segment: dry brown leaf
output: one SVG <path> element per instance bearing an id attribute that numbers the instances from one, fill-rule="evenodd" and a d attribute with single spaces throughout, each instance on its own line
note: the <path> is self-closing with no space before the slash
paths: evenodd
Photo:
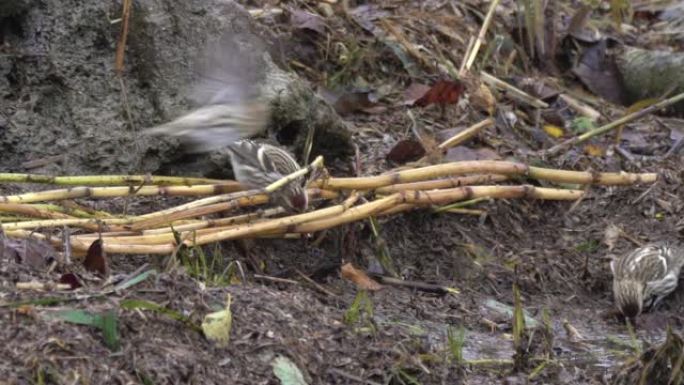
<path id="1" fill-rule="evenodd" d="M 371 278 L 363 271 L 356 268 L 350 263 L 345 263 L 341 268 L 341 273 L 342 277 L 352 282 L 361 289 L 371 291 L 376 291 L 382 289 L 382 285 L 377 282 Z"/>
<path id="2" fill-rule="evenodd" d="M 62 275 L 59 280 L 58 283 L 65 284 L 69 285 L 72 291 L 78 288 L 83 286 L 77 275 L 73 273 L 69 272 Z"/>
<path id="3" fill-rule="evenodd" d="M 471 102 L 474 107 L 489 114 L 491 116 L 493 116 L 496 109 L 496 100 L 490 89 L 484 84 L 481 84 L 470 97 Z"/>
<path id="4" fill-rule="evenodd" d="M 418 141 L 409 139 L 399 141 L 395 144 L 386 157 L 387 160 L 398 164 L 414 161 L 420 158 L 426 154 L 426 151 L 421 143 Z"/>
<path id="5" fill-rule="evenodd" d="M 97 239 L 92 243 L 87 252 L 87 254 L 83 264 L 85 268 L 89 271 L 94 272 L 104 277 L 108 274 L 108 266 L 105 253 L 103 247 L 101 239 Z"/>
<path id="6" fill-rule="evenodd" d="M 42 240 L 32 238 L 22 239 L 14 239 L 6 237 L 0 230 L 0 257 L 4 257 L 18 263 L 27 265 L 34 269 L 39 270 L 45 268 L 50 262 L 56 258 L 56 252 L 52 246 L 47 242 Z"/>

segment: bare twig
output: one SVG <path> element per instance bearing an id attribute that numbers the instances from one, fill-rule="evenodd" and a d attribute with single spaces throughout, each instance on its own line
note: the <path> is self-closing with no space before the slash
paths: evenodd
<path id="1" fill-rule="evenodd" d="M 457 289 L 445 286 L 415 281 L 409 281 L 396 278 L 377 275 L 373 275 L 373 277 L 379 280 L 381 284 L 400 286 L 412 288 L 423 291 L 432 293 L 441 294 L 458 294 L 459 292 Z"/>
<path id="2" fill-rule="evenodd" d="M 459 73 L 459 77 L 462 77 L 465 73 L 465 72 L 470 70 L 476 58 L 480 48 L 485 39 L 485 36 L 491 22 L 493 20 L 494 12 L 499 3 L 499 0 L 495 0 L 491 2 L 487 15 L 484 20 L 474 44 L 472 49 L 467 56 L 466 64 L 463 72 Z"/>
<path id="3" fill-rule="evenodd" d="M 253 278 L 261 280 L 271 281 L 272 282 L 289 284 L 294 285 L 298 285 L 301 283 L 295 280 L 294 280 L 282 278 L 263 275 L 257 274 L 253 274 Z"/>
<path id="4" fill-rule="evenodd" d="M 486 72 L 482 71 L 481 73 L 481 77 L 484 82 L 496 88 L 501 89 L 506 91 L 508 95 L 517 100 L 523 102 L 532 106 L 536 108 L 547 108 L 550 106 L 541 100 L 532 96 L 521 90 L 501 80 Z"/>
<path id="5" fill-rule="evenodd" d="M 488 118 L 471 126 L 461 131 L 455 135 L 443 142 L 444 143 L 439 144 L 438 148 L 443 149 L 447 149 L 458 145 L 464 142 L 472 137 L 478 133 L 483 129 L 493 126 L 495 122 L 493 118 Z"/>
<path id="6" fill-rule="evenodd" d="M 621 126 L 626 123 L 633 121 L 683 100 L 684 100 L 684 92 L 677 95 L 654 104 L 634 113 L 625 116 L 617 120 L 573 138 L 567 140 L 542 152 L 542 155 L 551 156 L 556 155 L 567 148 L 576 144 L 582 143 L 593 137 L 604 133 Z"/>
<path id="7" fill-rule="evenodd" d="M 309 283 L 315 288 L 321 292 L 327 295 L 334 297 L 338 297 L 338 295 L 322 286 L 306 275 L 298 269 L 295 269 L 295 272 L 303 279 Z"/>

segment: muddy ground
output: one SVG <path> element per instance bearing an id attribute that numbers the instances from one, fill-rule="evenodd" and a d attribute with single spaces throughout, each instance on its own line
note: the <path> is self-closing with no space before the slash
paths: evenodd
<path id="1" fill-rule="evenodd" d="M 459 294 L 438 294 L 392 286 L 368 294 L 373 311 L 354 322 L 344 322 L 359 290 L 337 272 L 341 260 L 365 269 L 373 268 L 377 242 L 366 222 L 330 230 L 318 245 L 312 239 L 227 242 L 205 251 L 222 262 L 217 271 L 237 260 L 245 273 L 233 272 L 231 285 L 209 285 L 182 265 L 169 269 L 166 261 L 144 256 L 109 256 L 113 274 L 130 274 L 146 264 L 159 273 L 133 287 L 101 297 L 86 296 L 97 288 L 59 294 L 17 290 L 16 282 L 55 280 L 59 272 L 38 271 L 7 257 L 0 261 L 1 338 L 0 383 L 277 384 L 271 363 L 281 354 L 298 366 L 308 384 L 608 384 L 622 363 L 636 354 L 627 327 L 612 314 L 610 256 L 635 248 L 635 241 L 684 240 L 684 151 L 660 161 L 670 142 L 670 133 L 656 124 L 625 128 L 639 131 L 655 149 L 653 156 L 625 160 L 614 153 L 592 157 L 578 151 L 542 162 L 548 167 L 603 171 L 658 172 L 661 178 L 654 186 L 590 187 L 582 203 L 502 199 L 478 205 L 487 215 L 437 214 L 422 210 L 380 220 L 380 233 L 403 279 L 458 288 Z M 3 52 L 0 62 L 0 85 L 3 89 L 0 144 L 0 166 L 4 172 L 31 172 L 58 175 L 105 173 L 164 173 L 217 175 L 221 162 L 182 158 L 174 141 L 148 141 L 140 137 L 138 129 L 169 120 L 177 109 L 188 108 L 181 89 L 192 79 L 186 67 L 207 37 L 227 29 L 269 41 L 273 24 L 252 25 L 246 13 L 230 3 L 195 1 L 177 3 L 136 1 L 123 84 L 113 73 L 114 52 L 120 25 L 108 22 L 119 14 L 120 5 L 40 0 L 27 0 L 1 15 Z M 383 113 L 351 115 L 344 119 L 362 153 L 361 173 L 372 173 L 392 167 L 383 160 L 392 143 L 406 135 L 408 123 L 402 110 L 390 109 Z M 224 305 L 227 292 L 232 299 L 233 322 L 230 345 L 220 349 L 187 324 L 155 312 L 121 308 L 122 300 L 143 299 L 168 307 L 199 324 L 204 315 Z M 684 289 L 679 289 L 658 309 L 639 318 L 637 340 L 653 344 L 663 340 L 668 325 L 680 331 L 684 306 Z M 45 314 L 65 309 L 85 309 L 95 312 L 115 311 L 119 321 L 120 350 L 110 351 L 98 330 L 46 318 Z M 501 123 L 467 145 L 493 149 L 503 158 L 538 164 L 543 161 L 528 155 L 527 144 Z M 527 353 L 519 370 L 513 370 L 512 315 L 494 309 L 513 305 L 513 283 L 519 284 L 525 311 L 541 326 L 529 330 L 525 343 Z M 159 210 L 181 198 L 79 199 L 81 205 L 120 213 L 124 206 L 137 210 Z M 463 104 L 441 117 L 437 108 L 425 114 L 439 127 L 464 127 L 479 120 Z M 456 363 L 448 347 L 447 330 L 465 328 L 464 363 Z M 349 155 L 339 154 L 329 162 L 334 175 L 351 175 L 353 161 Z M 2 184 L 1 195 L 48 188 L 40 185 Z M 610 251 L 603 239 L 612 225 L 625 233 Z M 16 307 L 20 302 L 61 296 L 61 302 Z M 265 275 L 283 280 L 255 278 L 255 266 L 262 267 Z M 380 70 L 367 78 L 391 78 Z M 305 53 L 311 47 L 293 38 Z M 389 67 L 397 66 L 397 59 L 386 59 Z"/>

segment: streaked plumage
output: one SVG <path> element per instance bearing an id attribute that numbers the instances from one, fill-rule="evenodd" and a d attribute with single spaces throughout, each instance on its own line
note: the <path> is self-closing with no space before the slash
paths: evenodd
<path id="1" fill-rule="evenodd" d="M 278 147 L 263 143 L 259 143 L 249 140 L 240 140 L 228 146 L 231 153 L 231 161 L 236 179 L 241 183 L 251 188 L 262 188 L 300 169 L 300 167 L 294 157 L 286 151 Z M 308 205 L 308 196 L 302 185 L 304 178 L 299 178 L 273 193 L 272 197 L 275 203 L 291 211 L 305 211 Z"/>
<path id="2" fill-rule="evenodd" d="M 201 81 L 195 86 L 191 96 L 198 108 L 168 123 L 148 129 L 144 133 L 151 135 L 165 135 L 178 137 L 184 145 L 186 151 L 196 153 L 207 152 L 223 148 L 230 149 L 231 161 L 236 179 L 250 188 L 263 188 L 300 168 L 293 156 L 285 150 L 278 147 L 243 139 L 265 132 L 270 113 L 269 107 L 264 101 L 259 99 L 259 91 L 251 75 L 254 70 L 246 61 L 242 61 L 245 55 L 226 44 L 219 44 L 207 50 L 208 66 Z M 304 211 L 308 204 L 308 199 L 300 178 L 272 194 L 272 201 L 290 211 Z"/>
<path id="3" fill-rule="evenodd" d="M 684 250 L 666 243 L 654 243 L 639 248 L 616 259 L 611 262 L 611 269 L 614 277 L 613 282 L 613 292 L 616 305 L 623 315 L 629 318 L 634 318 L 646 308 L 654 306 L 677 287 L 679 276 L 684 260 Z"/>

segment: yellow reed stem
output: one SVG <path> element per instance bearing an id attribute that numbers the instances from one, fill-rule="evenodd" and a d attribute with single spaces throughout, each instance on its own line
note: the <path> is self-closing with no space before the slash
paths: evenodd
<path id="1" fill-rule="evenodd" d="M 420 182 L 406 183 L 396 184 L 379 188 L 375 190 L 376 194 L 381 194 L 385 195 L 397 192 L 421 190 L 428 190 L 459 187 L 463 186 L 472 185 L 489 184 L 504 181 L 509 179 L 509 177 L 502 175 L 474 175 L 472 176 L 456 177 L 445 179 L 432 180 Z"/>
<path id="2" fill-rule="evenodd" d="M 91 198 L 105 198 L 129 196 L 154 196 L 158 195 L 179 196 L 191 196 L 223 194 L 240 190 L 241 186 L 236 182 L 225 182 L 224 184 L 212 185 L 182 186 L 144 186 L 140 187 L 132 186 L 98 187 L 76 187 L 72 188 L 42 191 L 10 196 L 0 196 L 0 202 L 5 203 L 28 203 L 69 199 L 86 197 Z"/>
<path id="3" fill-rule="evenodd" d="M 456 146 L 464 142 L 472 137 L 478 133 L 483 129 L 493 126 L 495 123 L 494 119 L 490 118 L 487 118 L 459 132 L 450 138 L 440 144 L 439 144 L 438 148 L 443 149 L 448 149 L 452 147 Z"/>
<path id="4" fill-rule="evenodd" d="M 134 222 L 130 227 L 131 230 L 136 231 L 157 227 L 164 225 L 171 224 L 175 221 L 188 218 L 195 217 L 226 211 L 237 209 L 237 208 L 261 204 L 268 202 L 268 197 L 264 195 L 258 195 L 258 196 L 238 198 L 227 202 L 219 203 L 201 207 L 197 207 L 181 211 L 172 212 L 168 214 L 151 217 Z"/>
<path id="5" fill-rule="evenodd" d="M 168 227 L 159 228 L 155 229 L 143 230 L 143 235 L 152 234 L 160 234 L 174 231 L 174 230 L 179 232 L 197 230 L 205 228 L 233 225 L 249 222 L 256 219 L 270 217 L 284 212 L 284 209 L 280 208 L 274 208 L 270 209 L 264 210 L 262 212 L 250 213 L 227 218 L 212 219 L 199 221 L 193 221 L 190 223 Z"/>
<path id="6" fill-rule="evenodd" d="M 204 206 L 185 208 L 189 205 L 184 205 L 139 217 L 142 219 L 134 223 L 131 227 L 132 230 L 141 230 L 161 226 L 159 225 L 169 224 L 181 219 L 205 215 L 224 211 L 233 210 L 242 207 L 258 205 L 266 203 L 270 200 L 267 195 L 261 194 L 256 196 L 243 197 L 231 200 L 227 202 L 212 204 Z M 309 199 L 313 200 L 321 198 L 328 199 L 336 198 L 338 194 L 334 192 L 317 189 L 308 189 Z M 229 196 L 223 196 L 222 199 L 226 199 Z M 206 202 L 210 200 L 203 200 Z"/>
<path id="7" fill-rule="evenodd" d="M 421 206 L 437 204 L 446 204 L 468 199 L 495 198 L 526 198 L 550 200 L 576 200 L 582 197 L 585 191 L 580 190 L 569 190 L 537 187 L 529 186 L 476 186 L 464 187 L 447 190 L 434 191 L 424 192 L 425 196 L 412 203 L 404 203 L 390 208 L 379 213 L 378 216 L 382 216 L 393 215 L 402 212 L 408 211 Z"/>
<path id="8" fill-rule="evenodd" d="M 222 184 L 230 181 L 202 178 L 141 175 L 101 175 L 79 176 L 55 176 L 35 174 L 19 173 L 0 173 L 0 183 L 33 183 L 63 185 L 73 185 L 77 186 L 90 185 L 106 186 L 117 185 L 173 185 L 188 186 L 204 184 Z"/>
<path id="9" fill-rule="evenodd" d="M 314 219 L 325 218 L 332 215 L 338 215 L 356 202 L 359 198 L 359 194 L 355 194 L 340 205 L 290 217 L 273 219 L 257 223 L 240 226 L 229 226 L 225 228 L 215 228 L 184 232 L 181 236 L 187 246 L 201 245 L 213 242 L 212 239 L 223 240 L 232 239 L 246 235 L 254 236 L 271 235 L 276 235 L 280 233 L 289 233 L 288 228 L 291 224 Z M 117 238 L 103 237 L 103 247 L 106 252 L 128 254 L 168 254 L 176 250 L 175 239 L 169 238 L 170 234 L 155 234 L 147 238 L 141 237 L 135 238 L 123 237 L 116 242 Z M 83 238 L 79 236 L 72 236 L 70 240 L 74 253 L 87 250 L 94 238 Z M 144 243 L 160 242 L 160 240 L 169 240 L 168 243 L 156 244 L 146 244 Z M 140 243 L 127 243 L 134 241 Z"/>
<path id="10" fill-rule="evenodd" d="M 566 190 L 542 188 L 526 185 L 524 186 L 469 186 L 451 189 L 431 191 L 418 191 L 392 195 L 395 201 L 402 210 L 393 211 L 390 207 L 395 205 L 389 205 L 379 210 L 380 215 L 387 215 L 386 212 L 394 213 L 407 210 L 413 207 L 437 204 L 445 204 L 461 200 L 474 199 L 483 197 L 500 198 L 529 198 L 563 200 L 576 200 L 584 194 L 582 190 Z M 363 204 L 338 216 L 309 222 L 290 228 L 288 232 L 313 232 L 351 222 L 364 218 L 375 213 L 365 209 Z"/>
<path id="11" fill-rule="evenodd" d="M 199 236 L 192 241 L 185 241 L 185 244 L 189 246 L 200 245 L 220 241 L 238 238 L 250 234 L 261 233 L 279 229 L 285 229 L 288 233 L 292 227 L 302 223 L 341 214 L 347 210 L 358 200 L 359 194 L 354 194 L 342 204 L 310 212 L 272 220 L 254 224 L 249 224 L 242 226 Z"/>
<path id="12" fill-rule="evenodd" d="M 117 225 L 123 225 L 131 222 L 130 219 L 111 218 L 103 219 L 68 218 L 66 219 L 38 220 L 15 222 L 9 222 L 0 224 L 0 227 L 5 230 L 31 229 L 70 226 L 80 227 L 88 229 L 93 229 L 97 230 L 100 226 Z"/>
<path id="13" fill-rule="evenodd" d="M 366 218 L 384 210 L 402 201 L 406 195 L 399 193 L 398 193 L 373 201 L 349 209 L 337 215 L 292 226 L 288 227 L 288 232 L 297 233 L 307 233 L 337 226 Z"/>
<path id="14" fill-rule="evenodd" d="M 637 174 L 625 173 L 597 173 L 561 170 L 531 167 L 521 163 L 485 160 L 486 161 L 468 161 L 448 163 L 407 170 L 398 171 L 376 176 L 355 178 L 330 178 L 315 182 L 317 186 L 326 189 L 350 189 L 369 190 L 400 183 L 408 183 L 440 178 L 451 175 L 458 175 L 474 173 L 483 174 L 499 174 L 509 176 L 528 176 L 535 179 L 566 183 L 612 185 L 624 185 L 640 183 L 653 183 L 656 179 L 658 174 L 652 173 Z"/>
<path id="15" fill-rule="evenodd" d="M 0 203 L 0 212 L 4 212 L 9 213 L 22 215 L 36 218 L 59 219 L 75 219 L 68 215 L 58 212 L 46 210 L 43 210 L 33 205 L 26 204 L 6 203 Z"/>

